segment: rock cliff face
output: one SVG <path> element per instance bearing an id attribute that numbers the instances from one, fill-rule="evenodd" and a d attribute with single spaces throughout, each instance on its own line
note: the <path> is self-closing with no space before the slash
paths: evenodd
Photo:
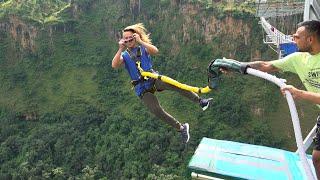
<path id="1" fill-rule="evenodd" d="M 230 58 L 234 58 L 238 44 L 248 45 L 252 36 L 252 22 L 243 20 L 239 18 L 235 18 L 230 14 L 225 14 L 225 17 L 221 18 L 217 17 L 213 15 L 205 15 L 207 14 L 202 12 L 205 11 L 199 5 L 191 4 L 185 4 L 181 6 L 180 10 L 184 17 L 184 21 L 182 29 L 183 37 L 183 42 L 198 41 L 191 38 L 191 30 L 199 34 L 203 38 L 202 43 L 206 44 L 211 42 L 218 37 L 221 41 L 221 48 L 228 50 L 234 49 L 229 55 Z M 260 58 L 260 52 L 252 54 L 253 58 Z M 202 13 L 203 15 L 198 16 Z"/>
<path id="2" fill-rule="evenodd" d="M 41 17 L 44 16 L 49 17 L 56 14 L 60 13 L 58 7 L 53 7 L 57 10 L 55 13 L 49 14 L 45 12 L 43 14 L 38 12 L 39 11 L 38 7 L 32 7 L 29 2 L 23 3 L 25 2 L 15 1 L 17 8 L 19 4 L 23 4 L 26 15 L 25 17 L 21 17 L 17 15 L 10 15 L 4 16 L 7 18 L 0 19 L 0 31 L 7 33 L 11 36 L 13 40 L 19 43 L 23 49 L 30 51 L 35 53 L 37 49 L 36 40 L 41 31 L 45 30 L 48 34 L 49 37 L 51 37 L 53 31 L 60 31 L 67 32 L 72 30 L 73 24 L 63 23 L 41 24 L 40 21 L 44 22 L 44 20 L 37 20 L 30 18 L 33 11 L 40 13 L 36 15 L 38 15 L 40 19 L 46 17 Z M 63 10 L 66 9 L 64 12 L 68 16 L 73 19 L 78 20 L 80 14 L 84 11 L 86 7 L 90 6 L 93 3 L 83 4 L 78 4 L 70 0 L 69 0 L 70 6 L 62 6 Z M 48 11 L 52 8 L 44 5 L 42 8 L 43 11 Z M 14 11 L 17 11 L 19 15 L 20 8 Z"/>
<path id="3" fill-rule="evenodd" d="M 251 30 L 250 28 L 250 24 L 247 23 L 240 19 L 236 19 L 230 16 L 226 16 L 226 18 L 222 19 L 218 19 L 214 16 L 201 17 L 200 21 L 196 21 L 192 16 L 196 14 L 198 14 L 201 9 L 194 6 L 186 5 L 186 6 L 181 8 L 183 9 L 181 10 L 184 15 L 185 19 L 184 27 L 183 28 L 184 40 L 189 41 L 189 37 L 187 29 L 191 27 L 197 32 L 202 33 L 205 37 L 205 41 L 207 42 L 211 41 L 213 37 L 219 35 L 224 34 L 228 34 L 228 35 L 233 37 L 237 37 L 241 36 L 245 40 L 245 44 L 247 44 L 247 39 L 249 38 Z"/>
<path id="4" fill-rule="evenodd" d="M 15 16 L 9 16 L 8 21 L 0 23 L 0 30 L 9 33 L 13 40 L 17 41 L 24 49 L 33 51 L 34 53 L 36 50 L 36 39 L 38 31 L 36 26 L 31 25 L 26 23 L 19 19 L 19 17 Z"/>
<path id="5" fill-rule="evenodd" d="M 169 7 L 179 11 L 172 19 L 178 18 L 178 16 L 183 17 L 182 29 L 177 30 L 177 32 L 182 33 L 182 39 L 177 39 L 177 35 L 173 35 L 171 38 L 172 42 L 176 44 L 183 42 L 185 43 L 198 40 L 191 37 L 191 33 L 195 32 L 200 34 L 200 36 L 204 37 L 204 43 L 209 43 L 216 37 L 225 37 L 226 35 L 231 39 L 236 39 L 244 42 L 237 42 L 237 44 L 242 43 L 247 45 L 251 32 L 251 25 L 241 19 L 234 19 L 231 15 L 227 15 L 223 18 L 218 18 L 212 15 L 208 16 L 204 12 L 203 8 L 198 3 L 184 3 L 180 0 L 171 0 Z M 12 38 L 16 41 L 25 49 L 34 52 L 37 50 L 36 42 L 37 36 L 43 28 L 25 22 L 16 16 L 11 16 L 4 22 L 0 23 L 0 30 L 3 30 L 9 33 Z M 80 17 L 82 12 L 83 13 L 91 9 L 89 8 L 97 5 L 94 3 L 102 3 L 97 1 L 91 1 L 91 2 L 79 4 L 81 3 L 72 2 L 72 5 L 69 11 L 70 16 L 77 21 L 81 21 Z M 51 37 L 55 31 L 66 32 L 72 31 L 73 25 L 66 23 L 59 24 L 45 26 L 45 30 L 48 34 L 49 39 L 53 39 Z M 145 9 L 144 4 L 139 0 L 130 0 L 128 6 L 132 15 L 136 16 L 144 13 L 142 7 Z M 168 9 L 161 9 L 162 12 L 157 12 L 159 19 L 160 20 L 168 17 Z M 231 44 L 227 40 L 226 42 L 229 49 L 235 48 L 235 44 Z M 229 55 L 233 57 L 235 52 L 234 52 Z M 258 51 L 256 54 L 260 54 Z M 155 20 L 150 20 L 151 22 Z"/>

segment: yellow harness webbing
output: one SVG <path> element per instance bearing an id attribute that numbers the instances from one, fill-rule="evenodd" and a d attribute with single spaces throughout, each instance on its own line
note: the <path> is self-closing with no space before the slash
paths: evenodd
<path id="1" fill-rule="evenodd" d="M 201 93 L 208 93 L 212 90 L 209 87 L 209 86 L 204 87 L 204 88 L 195 87 L 184 84 L 177 81 L 167 76 L 161 75 L 155 73 L 149 72 L 144 71 L 141 67 L 140 64 L 140 62 L 137 62 L 137 66 L 140 72 L 143 77 L 147 77 L 155 79 L 158 79 L 162 81 L 177 87 L 181 89 L 182 89 L 193 92 L 200 94 Z"/>

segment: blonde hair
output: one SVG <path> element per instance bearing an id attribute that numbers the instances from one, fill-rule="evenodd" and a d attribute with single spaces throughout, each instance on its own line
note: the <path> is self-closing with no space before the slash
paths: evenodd
<path id="1" fill-rule="evenodd" d="M 122 32 L 131 31 L 134 33 L 140 34 L 139 35 L 142 41 L 147 43 L 152 44 L 151 39 L 149 36 L 151 34 L 147 34 L 147 30 L 144 26 L 143 23 L 139 23 L 132 25 L 128 26 L 122 30 L 124 31 Z"/>

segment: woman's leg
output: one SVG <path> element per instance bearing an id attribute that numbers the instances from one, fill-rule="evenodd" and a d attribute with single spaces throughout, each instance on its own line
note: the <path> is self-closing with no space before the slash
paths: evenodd
<path id="1" fill-rule="evenodd" d="M 175 119 L 175 118 L 165 111 L 164 110 L 159 103 L 158 99 L 157 98 L 153 93 L 147 92 L 141 97 L 141 99 L 147 108 L 156 116 L 171 126 L 175 128 L 179 131 L 181 127 L 181 123 Z"/>
<path id="2" fill-rule="evenodd" d="M 186 97 L 192 101 L 196 103 L 199 103 L 201 98 L 195 93 L 190 91 L 184 90 L 177 87 L 169 84 L 157 79 L 155 82 L 155 85 L 156 89 L 161 91 L 162 90 L 168 90 L 175 91 Z"/>

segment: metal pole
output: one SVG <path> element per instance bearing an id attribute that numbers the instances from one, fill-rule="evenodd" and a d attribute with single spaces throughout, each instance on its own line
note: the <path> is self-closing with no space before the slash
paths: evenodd
<path id="1" fill-rule="evenodd" d="M 302 165 L 308 179 L 309 180 L 316 180 L 316 179 L 313 175 L 310 165 L 307 160 L 307 159 L 303 144 L 303 140 L 298 115 L 294 101 L 292 96 L 290 92 L 286 91 L 285 93 L 286 97 L 288 103 L 291 116 L 296 140 L 298 150 L 297 151 L 299 155 Z M 281 88 L 285 86 L 285 81 L 284 79 L 280 79 L 275 76 L 269 74 L 255 69 L 249 68 L 248 68 L 246 73 L 256 76 L 270 81 L 274 83 L 280 87 Z"/>
<path id="2" fill-rule="evenodd" d="M 310 19 L 310 0 L 305 0 L 304 15 L 303 20 L 306 21 Z"/>

